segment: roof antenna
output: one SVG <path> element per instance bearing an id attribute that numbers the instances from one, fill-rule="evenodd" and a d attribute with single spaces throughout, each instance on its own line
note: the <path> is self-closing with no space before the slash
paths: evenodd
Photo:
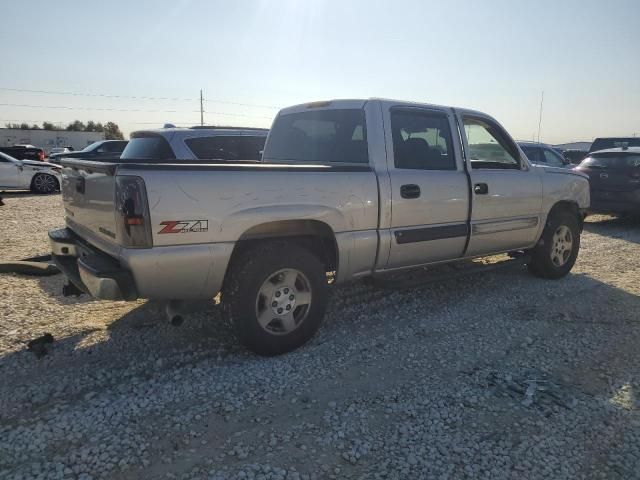
<path id="1" fill-rule="evenodd" d="M 538 137 L 538 143 L 540 143 L 541 122 L 542 120 L 543 103 L 544 99 L 544 91 L 542 91 L 541 98 L 540 108 L 539 117 Z"/>

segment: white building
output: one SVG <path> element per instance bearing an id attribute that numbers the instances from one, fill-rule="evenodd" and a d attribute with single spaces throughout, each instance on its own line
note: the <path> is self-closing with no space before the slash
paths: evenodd
<path id="1" fill-rule="evenodd" d="M 71 146 L 75 150 L 80 150 L 84 148 L 95 141 L 104 140 L 104 132 L 81 132 L 58 130 L 28 129 L 30 130 L 0 128 L 0 146 L 12 146 L 16 144 L 30 144 L 44 149 L 48 153 L 52 147 L 64 147 Z"/>

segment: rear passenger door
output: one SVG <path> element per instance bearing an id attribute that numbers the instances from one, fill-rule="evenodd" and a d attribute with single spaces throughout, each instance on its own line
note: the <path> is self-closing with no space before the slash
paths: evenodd
<path id="1" fill-rule="evenodd" d="M 392 211 L 391 224 L 391 243 L 387 268 L 396 268 L 458 258 L 463 254 L 468 232 L 469 187 L 458 144 L 454 139 L 455 126 L 453 114 L 448 109 L 399 107 L 389 109 L 385 114 L 385 130 L 391 133 L 391 143 L 387 132 L 387 150 L 392 145 L 392 155 L 387 159 L 391 185 Z"/>

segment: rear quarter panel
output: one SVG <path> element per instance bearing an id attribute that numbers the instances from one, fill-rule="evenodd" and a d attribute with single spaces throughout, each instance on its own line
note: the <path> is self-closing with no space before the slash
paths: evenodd
<path id="1" fill-rule="evenodd" d="M 370 171 L 354 172 L 307 172 L 244 170 L 190 170 L 174 171 L 154 170 L 140 171 L 130 170 L 125 174 L 138 175 L 144 178 L 148 195 L 154 246 L 184 245 L 202 243 L 230 242 L 238 240 L 249 228 L 265 223 L 282 220 L 300 219 L 319 220 L 330 226 L 335 233 L 373 229 L 377 227 L 378 204 L 377 186 L 374 173 Z M 159 233 L 166 229 L 167 222 L 205 221 L 191 231 L 176 233 Z M 180 229 L 179 224 L 173 230 Z"/>

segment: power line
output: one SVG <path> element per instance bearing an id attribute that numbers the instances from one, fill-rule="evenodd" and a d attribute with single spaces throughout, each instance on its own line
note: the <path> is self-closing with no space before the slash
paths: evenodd
<path id="1" fill-rule="evenodd" d="M 63 95 L 89 97 L 94 97 L 118 99 L 152 100 L 177 101 L 190 101 L 194 102 L 200 100 L 197 98 L 163 97 L 138 96 L 126 95 L 115 95 L 95 93 L 66 92 L 56 91 L 21 89 L 4 87 L 0 87 L 0 90 L 7 91 L 25 93 L 34 93 L 56 95 Z M 245 103 L 220 100 L 213 99 L 203 100 L 209 103 L 215 103 L 259 108 L 274 109 L 279 109 L 280 107 L 265 105 Z"/>
<path id="2" fill-rule="evenodd" d="M 60 109 L 65 110 L 74 110 L 97 111 L 120 112 L 154 113 L 199 113 L 201 110 L 192 110 L 188 111 L 184 110 L 157 110 L 135 109 L 102 108 L 90 108 L 80 107 L 58 106 L 34 105 L 24 104 L 0 103 L 0 106 L 4 106 L 24 108 Z M 236 113 L 214 112 L 209 111 L 208 114 L 226 116 L 254 118 L 272 119 L 272 116 L 260 116 Z"/>

